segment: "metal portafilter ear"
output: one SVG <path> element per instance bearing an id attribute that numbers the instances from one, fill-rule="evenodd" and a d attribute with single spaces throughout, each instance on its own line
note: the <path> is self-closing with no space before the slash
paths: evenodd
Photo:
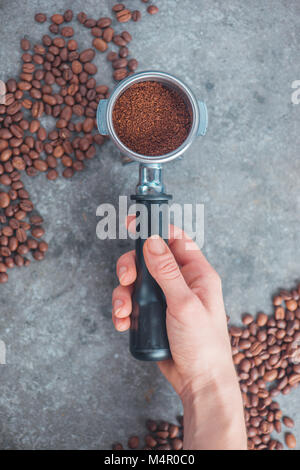
<path id="1" fill-rule="evenodd" d="M 143 255 L 143 245 L 149 236 L 157 234 L 162 236 L 167 242 L 169 223 L 168 201 L 173 197 L 165 193 L 162 176 L 162 163 L 173 160 L 183 154 L 194 140 L 196 136 L 205 135 L 208 122 L 206 104 L 196 99 L 188 87 L 180 80 L 169 74 L 156 71 L 148 71 L 135 74 L 119 83 L 108 100 L 100 100 L 97 112 L 97 123 L 100 134 L 109 135 L 115 144 L 125 156 L 140 163 L 139 174 L 139 181 L 136 187 L 136 194 L 130 197 L 136 201 L 139 224 L 137 231 L 140 235 L 136 240 L 136 253 L 137 275 L 133 297 L 133 309 L 131 317 L 130 338 L 130 351 L 136 359 L 147 361 L 159 361 L 172 358 L 166 330 L 166 303 L 164 295 L 160 287 L 149 273 Z M 119 138 L 115 131 L 112 118 L 114 106 L 121 94 L 134 84 L 147 81 L 155 81 L 175 90 L 183 97 L 191 117 L 191 126 L 187 137 L 180 147 L 169 153 L 158 156 L 150 156 L 138 154 L 125 146 Z"/>

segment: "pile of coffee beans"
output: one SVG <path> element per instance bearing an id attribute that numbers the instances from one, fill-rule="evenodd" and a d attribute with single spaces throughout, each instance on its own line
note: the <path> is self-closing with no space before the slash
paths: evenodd
<path id="1" fill-rule="evenodd" d="M 43 220 L 34 210 L 34 205 L 22 181 L 22 171 L 32 177 L 44 172 L 48 180 L 56 180 L 60 174 L 65 178 L 71 178 L 74 174 L 83 170 L 86 163 L 97 154 L 96 146 L 101 146 L 106 139 L 98 133 L 96 122 L 96 111 L 99 101 L 109 97 L 109 89 L 106 84 L 98 83 L 94 77 L 98 70 L 93 61 L 97 52 L 106 53 L 106 58 L 112 65 L 114 79 L 118 81 L 133 73 L 139 64 L 135 58 L 130 58 L 128 45 L 133 38 L 128 31 L 118 31 L 114 24 L 141 20 L 141 11 L 129 11 L 124 4 L 117 4 L 112 9 L 112 18 L 104 17 L 93 19 L 82 11 L 75 16 L 72 10 L 54 14 L 49 18 L 48 31 L 44 31 L 40 42 L 32 44 L 27 36 L 21 39 L 22 61 L 19 77 L 6 80 L 6 94 L 0 98 L 0 284 L 8 281 L 7 271 L 13 267 L 29 266 L 31 260 L 25 257 L 31 251 L 34 259 L 43 260 L 49 245 L 40 238 L 45 234 L 41 225 Z M 81 51 L 75 37 L 75 24 L 88 28 L 91 33 L 91 43 Z M 55 126 L 49 130 L 41 124 L 44 116 L 50 116 L 55 119 Z M 33 19 L 46 29 L 47 14 L 37 13 Z M 149 13 L 157 12 L 157 7 L 148 8 Z M 116 50 L 109 50 L 110 43 Z"/>
<path id="2" fill-rule="evenodd" d="M 183 416 L 178 416 L 177 418 L 178 424 L 170 423 L 166 421 L 160 421 L 148 420 L 146 423 L 147 433 L 142 441 L 138 436 L 132 435 L 128 440 L 128 448 L 131 449 L 156 450 L 181 450 L 183 447 Z M 122 450 L 125 448 L 119 443 L 115 443 L 112 447 L 113 450 Z"/>
<path id="3" fill-rule="evenodd" d="M 283 443 L 276 439 L 274 434 L 286 429 L 285 438 L 285 445 L 292 450 L 296 447 L 296 438 L 288 429 L 293 428 L 294 422 L 292 418 L 285 416 L 274 398 L 280 394 L 286 395 L 299 386 L 300 382 L 300 284 L 296 289 L 280 291 L 273 299 L 274 313 L 270 316 L 261 312 L 255 317 L 249 314 L 244 315 L 242 319 L 243 327 L 229 326 L 229 332 L 232 349 L 233 360 L 236 367 L 243 399 L 248 439 L 248 450 L 280 450 L 284 448 Z M 183 435 L 183 423 L 180 417 L 178 430 L 172 423 L 148 421 L 147 426 L 149 432 L 143 441 L 136 436 L 132 436 L 128 442 L 128 448 L 159 449 L 175 449 L 174 445 L 182 447 Z M 124 449 L 120 443 L 113 445 L 114 450 Z M 172 431 L 176 428 L 176 436 Z"/>

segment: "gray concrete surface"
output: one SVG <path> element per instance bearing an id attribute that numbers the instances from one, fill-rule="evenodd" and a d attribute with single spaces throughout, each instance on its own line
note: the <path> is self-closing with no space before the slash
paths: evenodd
<path id="1" fill-rule="evenodd" d="M 128 28 L 135 38 L 129 48 L 140 63 L 139 70 L 155 68 L 175 73 L 189 84 L 197 96 L 207 102 L 210 115 L 209 131 L 206 137 L 196 142 L 182 161 L 167 165 L 165 176 L 168 189 L 177 202 L 205 203 L 205 254 L 222 276 L 227 311 L 237 325 L 243 312 L 271 311 L 271 296 L 277 287 L 293 287 L 300 274 L 299 232 L 299 176 L 300 172 L 299 147 L 300 106 L 291 104 L 291 83 L 299 78 L 300 8 L 298 0 L 248 1 L 156 0 L 161 12 L 155 18 L 145 14 L 141 23 L 129 23 Z M 133 246 L 131 241 L 101 241 L 96 238 L 96 207 L 103 202 L 116 203 L 120 194 L 131 195 L 137 181 L 138 167 L 121 167 L 116 151 L 109 142 L 83 173 L 68 181 L 47 182 L 42 174 L 36 179 L 26 178 L 26 185 L 45 220 L 46 239 L 50 244 L 49 256 L 41 263 L 35 262 L 27 269 L 13 269 L 7 285 L 1 285 L 0 338 L 7 344 L 7 366 L 0 366 L 0 448 L 5 449 L 108 449 L 113 440 L 124 441 L 130 432 L 144 432 L 144 421 L 148 416 L 174 419 L 180 408 L 179 400 L 153 364 L 138 363 L 129 356 L 127 334 L 115 334 L 111 322 L 111 292 L 116 283 L 114 266 L 118 256 Z M 83 9 L 94 18 L 109 14 L 113 2 L 100 0 L 76 1 L 32 1 L 0 0 L 0 79 L 5 80 L 19 72 L 19 40 L 25 33 L 31 40 L 39 40 L 47 27 L 34 24 L 33 15 L 40 10 L 49 14 L 71 8 L 77 13 Z M 299 390 L 279 399 L 285 413 L 295 418 L 297 439 L 300 443 L 300 419 Z M 96 58 L 99 82 L 107 83 L 112 73 L 100 54 Z M 81 48 L 90 42 L 88 32 L 77 26 Z M 145 8 L 139 0 L 131 0 L 130 6 Z"/>

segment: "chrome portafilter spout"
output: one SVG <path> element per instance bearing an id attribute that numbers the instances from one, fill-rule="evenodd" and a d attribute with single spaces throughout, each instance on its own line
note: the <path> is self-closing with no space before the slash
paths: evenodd
<path id="1" fill-rule="evenodd" d="M 130 197 L 136 203 L 137 225 L 136 254 L 137 276 L 132 300 L 133 308 L 131 317 L 130 338 L 130 352 L 137 359 L 147 361 L 161 361 L 172 357 L 169 345 L 166 328 L 166 303 L 164 295 L 160 287 L 148 271 L 143 254 L 143 247 L 147 238 L 153 235 L 159 235 L 167 241 L 169 224 L 169 218 L 168 203 L 172 196 L 165 193 L 162 174 L 162 164 L 175 159 L 182 155 L 198 135 L 204 135 L 207 127 L 207 111 L 205 103 L 197 100 L 189 88 L 180 80 L 170 74 L 154 71 L 149 71 L 135 74 L 124 80 L 117 86 L 109 99 L 100 101 L 97 112 L 97 120 L 99 132 L 103 135 L 109 135 L 124 156 L 131 160 L 139 162 L 139 181 L 136 187 L 136 194 Z M 155 81 L 175 90 L 184 98 L 191 117 L 191 127 L 187 137 L 180 147 L 167 154 L 158 156 L 150 156 L 138 154 L 125 146 L 119 138 L 114 129 L 112 116 L 115 103 L 123 92 L 132 85 L 144 81 Z"/>

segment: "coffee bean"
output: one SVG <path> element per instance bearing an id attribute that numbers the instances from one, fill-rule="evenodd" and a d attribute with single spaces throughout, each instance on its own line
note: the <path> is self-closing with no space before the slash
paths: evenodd
<path id="1" fill-rule="evenodd" d="M 122 68 L 115 70 L 115 72 L 113 74 L 113 78 L 117 81 L 123 80 L 128 74 L 128 72 L 126 68 Z"/>
<path id="2" fill-rule="evenodd" d="M 157 442 L 151 435 L 147 435 L 145 438 L 145 442 L 147 446 L 151 448 L 155 448 L 156 444 L 157 446 Z"/>
<path id="3" fill-rule="evenodd" d="M 152 15 L 156 14 L 156 12 L 157 14 L 159 10 L 157 6 L 153 5 L 151 5 L 147 8 L 147 12 Z"/>
<path id="4" fill-rule="evenodd" d="M 126 46 L 122 46 L 121 48 L 120 46 L 119 52 L 119 56 L 120 58 L 124 58 L 128 57 L 129 53 L 129 51 L 127 47 Z"/>
<path id="5" fill-rule="evenodd" d="M 121 59 L 118 59 L 114 61 L 113 61 L 112 65 L 114 69 L 126 68 L 128 63 L 129 62 L 125 59 L 119 58 Z"/>
<path id="6" fill-rule="evenodd" d="M 30 49 L 31 45 L 29 40 L 25 38 L 23 38 L 20 43 L 21 47 L 23 51 L 28 51 Z M 10 89 L 9 91 L 11 91 Z"/>
<path id="7" fill-rule="evenodd" d="M 132 37 L 130 33 L 128 31 L 124 31 L 121 33 L 121 37 L 128 43 L 132 41 Z"/>
<path id="8" fill-rule="evenodd" d="M 74 31 L 72 27 L 70 27 L 66 26 L 61 29 L 61 32 L 62 36 L 66 37 L 69 38 L 67 37 L 72 37 L 74 35 Z"/>
<path id="9" fill-rule="evenodd" d="M 93 41 L 93 45 L 98 51 L 103 52 L 107 50 L 108 46 L 106 42 L 103 39 L 99 38 L 95 38 Z"/>
<path id="10" fill-rule="evenodd" d="M 183 447 L 183 443 L 181 439 L 176 438 L 171 441 L 172 449 L 175 450 L 181 450 Z"/>
<path id="11" fill-rule="evenodd" d="M 92 49 L 87 49 L 80 53 L 79 59 L 82 63 L 91 62 L 95 56 L 95 51 Z"/>
<path id="12" fill-rule="evenodd" d="M 65 22 L 69 22 L 72 21 L 73 17 L 73 11 L 70 9 L 69 9 L 65 11 L 64 16 L 63 14 L 64 20 Z"/>
<path id="13" fill-rule="evenodd" d="M 120 47 L 126 46 L 127 44 L 127 42 L 123 39 L 121 35 L 115 35 L 113 38 L 113 40 L 114 44 L 115 44 Z"/>
<path id="14" fill-rule="evenodd" d="M 131 449 L 137 449 L 139 445 L 139 438 L 137 436 L 133 436 L 129 438 L 128 443 L 128 447 Z"/>
<path id="15" fill-rule="evenodd" d="M 128 67 L 130 71 L 135 71 L 137 69 L 138 65 L 138 63 L 136 59 L 130 59 L 128 62 Z"/>
<path id="16" fill-rule="evenodd" d="M 71 178 L 73 176 L 74 172 L 75 171 L 71 168 L 65 168 L 65 169 L 62 174 L 63 176 L 63 177 L 67 178 Z"/>
<path id="17" fill-rule="evenodd" d="M 114 29 L 110 27 L 109 27 L 105 29 L 103 33 L 103 37 L 104 41 L 106 41 L 108 43 L 112 41 L 114 34 Z"/>
<path id="18" fill-rule="evenodd" d="M 106 28 L 110 26 L 112 22 L 110 18 L 106 17 L 105 17 L 98 19 L 97 25 L 98 27 L 104 29 L 102 28 Z"/>
<path id="19" fill-rule="evenodd" d="M 33 252 L 33 256 L 35 260 L 39 261 L 43 260 L 45 255 L 43 254 L 45 253 L 43 253 L 38 250 L 37 250 Z"/>
<path id="20" fill-rule="evenodd" d="M 8 207 L 10 202 L 10 198 L 8 194 L 5 192 L 0 192 L 0 208 L 4 208 Z"/>
<path id="21" fill-rule="evenodd" d="M 54 34 L 58 34 L 59 30 L 59 26 L 56 24 L 52 23 L 49 27 L 49 31 Z"/>
<path id="22" fill-rule="evenodd" d="M 123 9 L 120 11 L 116 12 L 116 18 L 118 22 L 123 23 L 128 22 L 131 18 L 132 14 L 131 13 L 128 9 Z"/>
<path id="23" fill-rule="evenodd" d="M 256 319 L 258 326 L 260 326 L 261 327 L 266 325 L 267 321 L 268 321 L 268 317 L 267 315 L 263 313 L 259 313 L 257 316 L 257 321 Z"/>
<path id="24" fill-rule="evenodd" d="M 43 23 L 47 20 L 47 16 L 46 15 L 42 13 L 39 13 L 35 15 L 35 21 L 39 23 Z"/>
<path id="25" fill-rule="evenodd" d="M 107 60 L 111 62 L 117 59 L 118 58 L 118 54 L 115 52 L 111 51 L 107 54 L 106 58 L 107 56 Z"/>
<path id="26" fill-rule="evenodd" d="M 285 436 L 285 442 L 288 448 L 293 449 L 296 447 L 296 440 L 295 436 L 291 433 L 286 433 Z"/>
<path id="27" fill-rule="evenodd" d="M 56 14 L 51 16 L 51 21 L 56 24 L 59 25 L 61 25 L 64 21 L 64 17 L 60 14 Z"/>
<path id="28" fill-rule="evenodd" d="M 0 283 L 2 284 L 7 282 L 8 280 L 8 276 L 6 272 L 0 272 Z"/>
<path id="29" fill-rule="evenodd" d="M 125 9 L 125 5 L 121 3 L 117 3 L 119 4 L 115 4 L 112 8 L 113 13 L 114 12 L 118 12 L 123 10 Z"/>
<path id="30" fill-rule="evenodd" d="M 297 309 L 298 305 L 296 301 L 294 300 L 290 300 L 286 301 L 286 306 L 288 310 L 293 312 L 294 311 Z"/>
<path id="31" fill-rule="evenodd" d="M 112 447 L 112 450 L 123 450 L 123 446 L 119 443 L 114 443 Z"/>
<path id="32" fill-rule="evenodd" d="M 87 15 L 83 12 L 80 12 L 79 14 L 78 12 L 77 19 L 79 22 L 79 23 L 84 24 L 84 23 L 87 19 Z"/>
<path id="33" fill-rule="evenodd" d="M 140 21 L 141 17 L 142 16 L 140 11 L 138 10 L 134 10 L 132 13 L 132 19 L 135 23 L 136 22 Z"/>

